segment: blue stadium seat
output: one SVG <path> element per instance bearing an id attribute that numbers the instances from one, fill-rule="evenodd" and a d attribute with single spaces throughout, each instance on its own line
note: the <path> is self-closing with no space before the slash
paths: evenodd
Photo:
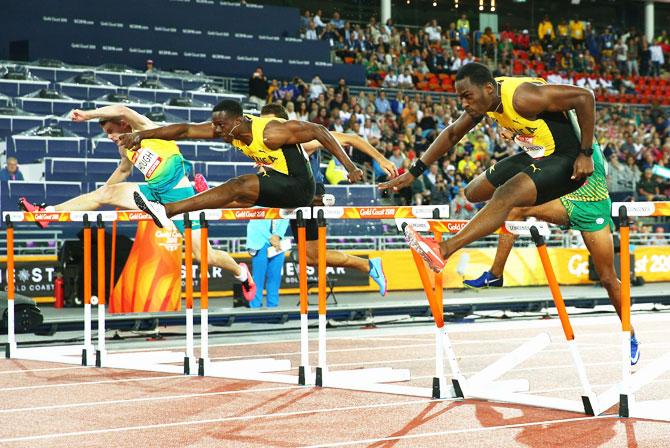
<path id="1" fill-rule="evenodd" d="M 80 136 L 87 138 L 91 138 L 97 136 L 103 131 L 97 121 L 76 122 L 69 119 L 63 119 L 59 120 L 59 124 L 62 128 L 72 132 Z"/>
<path id="2" fill-rule="evenodd" d="M 90 182 L 105 182 L 117 167 L 119 163 L 119 160 L 103 159 L 99 160 L 95 159 L 90 159 L 86 161 L 86 179 Z"/>
<path id="3" fill-rule="evenodd" d="M 90 153 L 93 158 L 103 158 L 110 159 L 119 158 L 119 150 L 117 145 L 111 140 L 107 138 L 102 138 L 98 139 L 91 140 L 91 145 L 92 149 Z"/>
<path id="4" fill-rule="evenodd" d="M 235 164 L 236 168 L 236 176 L 240 176 L 246 174 L 256 174 L 258 171 L 254 163 L 247 163 L 241 162 Z"/>
<path id="5" fill-rule="evenodd" d="M 178 141 L 177 143 L 179 147 L 181 152 L 185 159 L 193 161 L 198 159 L 197 154 L 197 143 L 188 141 Z"/>
<path id="6" fill-rule="evenodd" d="M 8 137 L 12 134 L 14 134 L 46 124 L 45 123 L 46 117 L 40 116 L 8 116 L 0 116 L 0 136 Z"/>
<path id="7" fill-rule="evenodd" d="M 133 168 L 133 169 L 130 176 L 128 177 L 127 182 L 144 183 L 145 179 L 142 173 L 137 169 Z"/>
<path id="8" fill-rule="evenodd" d="M 48 99 L 42 98 L 29 97 L 25 98 L 17 98 L 16 101 L 17 105 L 22 109 L 28 112 L 47 115 L 48 114 L 59 115 L 63 115 L 76 108 L 82 108 L 84 103 L 83 101 L 76 101 L 65 99 Z"/>
<path id="9" fill-rule="evenodd" d="M 46 182 L 46 203 L 50 205 L 58 204 L 73 198 L 82 194 L 82 184 L 78 182 Z"/>
<path id="10" fill-rule="evenodd" d="M 229 161 L 234 161 L 230 160 L 231 150 L 226 146 L 216 143 L 200 142 L 197 146 L 197 159 L 204 161 L 214 161 L 218 162 Z M 240 151 L 234 150 L 235 153 Z M 248 159 L 244 160 L 248 162 Z"/>
<path id="11" fill-rule="evenodd" d="M 0 93 L 12 97 L 20 97 L 49 87 L 50 83 L 49 81 L 35 80 L 22 80 L 0 79 Z"/>
<path id="12" fill-rule="evenodd" d="M 44 158 L 47 154 L 47 143 L 45 138 L 19 135 L 15 135 L 15 136 L 8 140 L 7 149 L 7 155 L 10 156 L 16 157 L 20 163 L 32 163 Z"/>
<path id="13" fill-rule="evenodd" d="M 170 98 L 181 95 L 182 92 L 179 90 L 167 89 L 163 90 L 159 89 L 144 88 L 134 87 L 129 87 L 128 90 L 129 95 L 131 95 L 142 100 L 149 101 L 155 103 L 163 103 L 169 100 Z"/>
<path id="14" fill-rule="evenodd" d="M 83 85 L 71 83 L 59 83 L 58 87 L 61 92 L 76 99 L 93 100 L 110 93 L 116 93 L 118 89 L 116 86 Z"/>
<path id="15" fill-rule="evenodd" d="M 82 182 L 86 177 L 86 162 L 82 159 L 45 158 L 45 179 L 48 181 L 71 181 Z"/>
<path id="16" fill-rule="evenodd" d="M 376 202 L 376 190 L 374 186 L 368 185 L 352 185 L 348 187 L 348 204 L 352 205 L 361 206 L 365 206 L 374 205 Z"/>
<path id="17" fill-rule="evenodd" d="M 86 153 L 87 141 L 86 139 L 79 137 L 64 137 L 60 138 L 45 138 L 47 142 L 47 155 L 53 157 L 82 157 Z"/>
<path id="18" fill-rule="evenodd" d="M 12 209 L 16 211 L 18 199 L 21 197 L 27 197 L 32 202 L 38 203 L 45 202 L 46 196 L 45 183 L 43 182 L 8 181 L 9 205 L 8 210 Z"/>
<path id="19" fill-rule="evenodd" d="M 209 181 L 220 182 L 224 182 L 236 176 L 236 169 L 235 164 L 229 163 L 207 163 L 207 173 L 205 177 Z"/>

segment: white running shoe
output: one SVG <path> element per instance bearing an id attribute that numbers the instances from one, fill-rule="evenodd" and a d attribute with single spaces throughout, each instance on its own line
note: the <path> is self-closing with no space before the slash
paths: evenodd
<path id="1" fill-rule="evenodd" d="M 161 228 L 171 228 L 173 225 L 166 213 L 165 208 L 161 203 L 150 201 L 140 191 L 134 191 L 134 200 L 138 208 L 151 216 L 156 225 Z"/>

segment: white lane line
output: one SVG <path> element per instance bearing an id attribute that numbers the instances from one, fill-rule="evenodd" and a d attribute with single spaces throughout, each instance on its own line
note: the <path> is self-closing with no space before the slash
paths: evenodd
<path id="1" fill-rule="evenodd" d="M 477 428 L 468 428 L 408 435 L 389 437 L 337 442 L 322 444 L 305 446 L 304 448 L 320 448 L 346 446 L 363 444 L 367 445 L 378 442 L 417 439 L 429 437 L 433 438 L 443 436 L 459 434 L 477 433 L 510 429 L 538 426 L 542 426 L 598 419 L 613 419 L 619 417 L 608 415 L 607 416 L 589 417 L 581 417 L 551 420 L 536 422 L 523 423 Z"/>
<path id="2" fill-rule="evenodd" d="M 61 433 L 55 433 L 0 439 L 0 443 L 21 442 L 35 440 L 43 440 L 68 437 L 89 436 L 98 434 L 115 433 L 186 426 L 250 420 L 288 417 L 304 415 L 312 415 L 337 412 L 346 412 L 367 409 L 375 409 L 406 406 L 411 405 L 421 405 L 433 402 L 440 402 L 444 400 L 421 399 L 421 400 L 402 401 L 386 403 L 355 406 L 351 406 L 287 412 L 218 418 L 201 420 L 183 421 L 169 423 L 133 426 L 125 426 L 84 431 L 80 431 Z"/>
<path id="3" fill-rule="evenodd" d="M 15 391 L 23 390 L 40 389 L 60 387 L 73 387 L 106 384 L 130 382 L 152 381 L 186 379 L 190 377 L 183 375 L 168 375 L 164 376 L 148 377 L 135 378 L 93 381 L 87 381 L 76 383 L 68 383 L 48 384 L 28 386 L 20 386 L 4 388 L 0 388 L 0 392 Z"/>
<path id="4" fill-rule="evenodd" d="M 0 414 L 23 412 L 28 412 L 86 407 L 103 406 L 114 404 L 141 403 L 142 402 L 168 400 L 179 400 L 193 398 L 198 398 L 239 394 L 249 394 L 259 392 L 265 392 L 284 391 L 294 389 L 305 389 L 305 386 L 296 385 L 294 386 L 282 386 L 263 388 L 233 390 L 217 392 L 193 393 L 187 394 L 137 398 L 118 400 L 110 400 L 53 405 L 6 409 L 0 409 Z"/>
<path id="5" fill-rule="evenodd" d="M 84 366 L 69 366 L 67 367 L 58 367 L 44 368 L 26 369 L 22 369 L 18 368 L 14 370 L 10 370 L 0 371 L 0 374 L 14 374 L 34 372 L 53 371 L 67 370 L 86 369 L 90 367 Z"/>

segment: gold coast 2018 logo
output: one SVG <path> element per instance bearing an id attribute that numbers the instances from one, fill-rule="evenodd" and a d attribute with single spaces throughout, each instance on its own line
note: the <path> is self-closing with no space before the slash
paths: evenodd
<path id="1" fill-rule="evenodd" d="M 181 248 L 182 242 L 182 237 L 180 233 L 175 229 L 159 229 L 155 231 L 155 236 L 159 245 L 164 248 L 169 252 L 173 252 Z"/>

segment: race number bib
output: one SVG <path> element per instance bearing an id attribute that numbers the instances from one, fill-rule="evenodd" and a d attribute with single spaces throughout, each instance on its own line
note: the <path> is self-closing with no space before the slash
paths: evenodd
<path id="1" fill-rule="evenodd" d="M 150 179 L 155 172 L 159 165 L 162 163 L 163 159 L 158 155 L 149 149 L 147 148 L 140 148 L 137 152 L 135 157 L 133 161 L 134 166 L 142 173 L 146 179 Z"/>
<path id="2" fill-rule="evenodd" d="M 538 158 L 544 156 L 545 150 L 544 146 L 534 144 L 534 136 L 530 135 L 526 135 L 516 134 L 514 137 L 514 141 L 530 156 L 533 158 Z"/>

